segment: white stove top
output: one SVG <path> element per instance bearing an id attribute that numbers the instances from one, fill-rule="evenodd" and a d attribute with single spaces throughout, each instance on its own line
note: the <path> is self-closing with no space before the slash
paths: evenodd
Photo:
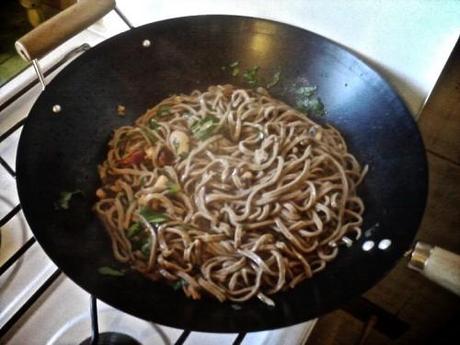
<path id="1" fill-rule="evenodd" d="M 439 7 L 406 1 L 367 3 L 360 1 L 297 1 L 244 0 L 226 1 L 166 1 L 136 0 L 136 7 L 129 0 L 118 0 L 119 7 L 135 26 L 161 19 L 194 14 L 235 14 L 261 17 L 290 23 L 313 31 L 340 42 L 357 51 L 377 66 L 399 91 L 414 114 L 418 112 L 432 88 L 458 36 L 459 30 L 460 6 L 448 1 Z M 35 241 L 21 211 L 17 212 L 19 204 L 14 177 L 5 165 L 14 168 L 17 144 L 22 126 L 11 130 L 14 125 L 26 117 L 32 105 L 40 93 L 40 86 L 36 83 L 20 96 L 16 96 L 24 87 L 36 80 L 35 72 L 29 68 L 0 89 L 0 137 L 0 157 L 6 164 L 0 165 L 0 219 L 8 220 L 1 227 L 2 240 L 0 250 L 0 329 L 9 329 L 0 339 L 0 344 L 77 344 L 90 335 L 89 295 L 60 273 Z M 117 331 L 129 334 L 144 344 L 174 344 L 184 331 L 150 323 L 130 316 L 99 302 L 99 331 Z M 47 71 L 68 52 L 84 43 L 94 46 L 105 39 L 128 28 L 113 11 L 96 24 L 69 40 L 40 61 L 43 70 Z M 240 344 L 252 345 L 304 344 L 315 323 L 312 321 L 273 331 L 248 333 Z M 215 334 L 191 332 L 184 344 L 218 345 L 234 344 L 237 334 Z M 61 66 L 47 77 L 48 81 L 60 71 Z"/>

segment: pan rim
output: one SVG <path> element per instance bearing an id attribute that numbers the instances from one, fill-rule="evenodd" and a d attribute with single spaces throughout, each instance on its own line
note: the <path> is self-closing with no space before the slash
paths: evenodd
<path id="1" fill-rule="evenodd" d="M 396 98 L 398 103 L 403 107 L 405 112 L 409 115 L 412 126 L 417 127 L 416 123 L 407 106 L 402 98 L 388 80 L 383 77 L 380 73 L 353 51 L 346 47 L 328 38 L 297 26 L 268 19 L 254 17 L 227 15 L 198 15 L 194 16 L 188 16 L 178 17 L 150 23 L 143 25 L 114 36 L 104 41 L 90 49 L 85 55 L 89 54 L 97 48 L 101 49 L 123 35 L 129 35 L 130 32 L 144 30 L 149 27 L 161 23 L 188 20 L 198 18 L 223 17 L 255 21 L 262 21 L 271 23 L 275 25 L 282 25 L 306 32 L 322 40 L 326 40 L 327 42 L 351 55 L 354 60 L 358 61 L 360 65 L 377 77 L 388 87 Z M 428 177 L 428 170 L 425 149 L 424 152 L 423 162 L 425 170 L 425 193 L 424 204 L 421 217 L 419 217 L 417 229 L 420 225 L 424 211 L 427 205 Z M 21 153 L 24 149 L 25 145 L 23 141 L 23 135 L 21 135 L 17 153 L 18 158 L 16 162 L 16 172 L 20 170 L 22 162 L 20 157 L 25 156 Z M 22 201 L 26 192 L 22 188 L 20 180 L 20 173 L 18 173 L 17 183 L 19 198 Z M 285 323 L 281 325 L 273 328 L 249 328 L 244 331 L 254 331 L 272 329 L 291 325 L 294 323 Z M 218 330 L 214 329 L 210 330 L 198 328 L 197 331 L 209 331 L 217 333 L 225 333 L 229 331 L 228 329 Z M 84 285 L 68 276 L 72 281 L 85 290 L 89 292 Z M 49 255 L 46 247 L 42 247 L 53 262 L 60 267 L 52 256 Z M 29 224 L 28 210 L 24 209 L 24 214 Z M 418 137 L 421 147 L 423 148 L 423 141 L 420 135 Z M 113 305 L 102 298 L 98 296 L 98 299 L 110 305 Z M 29 116 L 27 116 L 24 126 L 24 130 L 27 127 Z M 393 261 L 390 269 L 396 265 L 399 259 Z M 134 316 L 139 317 L 138 315 L 122 309 L 125 312 Z M 167 326 L 177 327 L 177 325 L 164 324 Z M 379 276 L 379 281 L 387 274 Z M 53 81 L 68 67 L 66 67 Z M 29 114 L 33 112 L 33 107 Z M 78 57 L 77 59 L 73 61 L 78 61 Z M 374 286 L 376 282 L 371 285 Z"/>

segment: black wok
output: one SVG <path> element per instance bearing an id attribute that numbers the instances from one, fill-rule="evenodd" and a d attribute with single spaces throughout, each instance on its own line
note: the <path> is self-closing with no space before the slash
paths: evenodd
<path id="1" fill-rule="evenodd" d="M 108 304 L 133 315 L 165 325 L 186 329 L 217 332 L 255 331 L 282 327 L 305 321 L 337 308 L 350 299 L 363 293 L 384 276 L 411 245 L 423 213 L 427 191 L 427 168 L 423 144 L 415 122 L 399 96 L 378 73 L 345 48 L 313 33 L 287 25 L 259 19 L 228 16 L 198 16 L 168 20 L 145 25 L 107 40 L 72 62 L 50 84 L 35 103 L 25 124 L 19 144 L 17 160 L 17 180 L 20 199 L 27 219 L 37 240 L 49 256 L 70 278 L 87 291 Z M 239 60 L 242 69 L 260 65 L 260 74 L 268 80 L 276 71 L 281 70 L 281 80 L 271 91 L 272 95 L 295 105 L 294 83 L 308 83 L 316 87 L 328 113 L 317 120 L 336 126 L 344 134 L 350 149 L 362 163 L 369 164 L 370 170 L 360 189 L 366 208 L 364 216 L 364 235 L 350 248 L 343 248 L 337 259 L 322 272 L 293 289 L 274 296 L 276 307 L 270 308 L 256 300 L 243 304 L 241 310 L 235 310 L 230 303 L 220 303 L 212 299 L 193 301 L 163 284 L 150 282 L 134 272 L 118 278 L 97 274 L 100 266 L 120 266 L 113 258 L 109 238 L 92 211 L 98 184 L 97 165 L 104 160 L 107 144 L 113 129 L 130 123 L 149 107 L 171 94 L 203 89 L 212 84 L 230 83 L 246 87 L 242 80 L 220 67 Z M 69 210 L 56 210 L 54 205 L 61 191 L 83 190 L 84 196 L 73 197 Z M 392 240 L 388 249 L 379 249 L 377 244 L 383 239 Z M 119 104 L 126 106 L 126 117 L 117 116 L 116 109 Z M 369 252 L 362 249 L 364 241 L 372 241 L 376 244 Z M 62 111 L 56 114 L 51 109 L 58 103 Z M 152 43 L 145 48 L 142 43 L 146 38 Z"/>

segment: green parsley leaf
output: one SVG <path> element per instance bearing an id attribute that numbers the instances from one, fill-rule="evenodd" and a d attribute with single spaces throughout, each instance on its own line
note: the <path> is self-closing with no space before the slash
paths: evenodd
<path id="1" fill-rule="evenodd" d="M 144 207 L 144 208 L 140 210 L 140 215 L 145 218 L 145 220 L 149 222 L 150 223 L 157 224 L 162 223 L 168 220 L 168 217 L 163 213 L 154 211 L 147 207 Z"/>
<path id="2" fill-rule="evenodd" d="M 152 132 L 152 130 L 147 127 L 140 127 L 141 132 L 143 133 L 150 143 L 150 144 L 154 145 L 156 143 L 157 139 Z"/>
<path id="3" fill-rule="evenodd" d="M 266 85 L 267 88 L 271 88 L 273 87 L 279 82 L 281 73 L 279 70 L 278 72 L 276 72 L 273 76 L 272 81 Z"/>
<path id="4" fill-rule="evenodd" d="M 181 186 L 176 183 L 170 182 L 169 181 L 167 185 L 168 191 L 169 193 L 173 195 L 181 191 Z"/>
<path id="5" fill-rule="evenodd" d="M 140 233 L 142 231 L 142 227 L 140 223 L 139 222 L 135 222 L 137 223 L 134 223 L 129 227 L 126 235 L 128 239 L 130 239 L 134 237 Z"/>
<path id="6" fill-rule="evenodd" d="M 149 237 L 146 242 L 142 245 L 141 250 L 142 254 L 146 257 L 148 257 L 150 256 L 151 246 L 151 240 Z"/>
<path id="7" fill-rule="evenodd" d="M 77 190 L 73 191 L 65 191 L 61 192 L 59 198 L 54 204 L 55 209 L 65 209 L 65 210 L 69 209 L 69 205 L 71 200 L 73 196 L 78 195 L 84 195 L 82 191 L 80 190 Z"/>
<path id="8" fill-rule="evenodd" d="M 316 94 L 317 88 L 316 86 L 305 86 L 303 87 L 299 87 L 296 91 L 297 96 L 296 101 L 296 105 L 299 110 L 310 114 L 323 116 L 326 113 L 324 105 L 321 100 Z"/>
<path id="9" fill-rule="evenodd" d="M 209 138 L 214 132 L 216 128 L 219 121 L 215 116 L 211 115 L 206 115 L 205 117 L 193 123 L 191 127 L 192 132 L 195 137 L 200 140 L 205 140 Z"/>
<path id="10" fill-rule="evenodd" d="M 154 130 L 158 129 L 160 126 L 160 124 L 153 118 L 152 117 L 149 121 L 149 127 Z"/>
<path id="11" fill-rule="evenodd" d="M 185 285 L 186 287 L 187 283 L 184 279 L 179 279 L 181 280 L 176 281 L 172 286 L 174 290 L 177 290 L 175 291 L 182 289 Z"/>
<path id="12" fill-rule="evenodd" d="M 300 96 L 310 97 L 315 95 L 317 88 L 316 86 L 302 86 L 304 87 L 299 87 L 296 91 L 296 93 Z"/>
<path id="13" fill-rule="evenodd" d="M 243 75 L 243 77 L 248 84 L 252 86 L 256 86 L 258 82 L 257 75 L 258 71 L 260 68 L 261 67 L 256 65 L 251 68 L 245 71 Z"/>
<path id="14" fill-rule="evenodd" d="M 304 102 L 297 103 L 298 108 L 307 112 L 307 113 L 311 113 L 315 115 L 321 115 L 321 116 L 325 114 L 325 108 L 320 98 L 315 98 L 311 99 L 302 101 Z"/>
<path id="15" fill-rule="evenodd" d="M 171 107 L 168 105 L 160 105 L 158 109 L 157 114 L 159 117 L 163 117 L 167 116 L 171 114 Z"/>
<path id="16" fill-rule="evenodd" d="M 104 275 L 116 277 L 124 276 L 124 272 L 121 271 L 108 266 L 103 266 L 98 269 L 98 273 Z"/>

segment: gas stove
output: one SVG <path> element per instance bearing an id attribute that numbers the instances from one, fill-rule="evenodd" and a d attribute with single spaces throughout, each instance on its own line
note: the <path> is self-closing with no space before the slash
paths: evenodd
<path id="1" fill-rule="evenodd" d="M 89 344 L 93 336 L 109 344 L 113 339 L 109 332 L 128 335 L 132 344 L 244 344 L 248 345 L 305 344 L 315 324 L 316 320 L 277 330 L 251 333 L 217 334 L 196 332 L 167 327 L 133 317 L 96 300 L 70 280 L 52 263 L 35 239 L 23 215 L 16 190 L 15 169 L 16 149 L 24 121 L 43 87 L 31 65 L 0 89 L 0 225 L 1 233 L 0 256 L 0 344 Z M 458 36 L 457 17 L 441 6 L 429 5 L 412 8 L 404 1 L 388 2 L 363 6 L 361 2 L 348 1 L 308 2 L 293 0 L 286 7 L 286 2 L 266 0 L 237 0 L 230 2 L 207 0 L 192 2 L 138 0 L 135 7 L 129 0 L 118 0 L 122 12 L 137 26 L 152 21 L 185 15 L 219 13 L 246 15 L 278 20 L 306 28 L 342 43 L 373 61 L 403 97 L 413 114 L 418 113 L 432 88 Z M 104 18 L 59 46 L 40 60 L 40 67 L 47 83 L 64 68 L 66 64 L 89 48 L 116 34 L 130 29 L 121 16 L 113 11 Z"/>
<path id="2" fill-rule="evenodd" d="M 260 344 L 304 344 L 315 324 L 315 320 L 289 327 L 276 330 L 250 333 L 217 334 L 196 332 L 168 327 L 139 319 L 115 309 L 97 300 L 75 284 L 49 259 L 35 239 L 23 215 L 17 194 L 14 169 L 18 142 L 24 121 L 42 89 L 41 82 L 31 66 L 0 88 L 0 213 L 1 240 L 0 253 L 0 344 L 116 344 L 239 344 L 255 345 Z M 117 13 L 111 13 L 100 21 L 72 38 L 40 60 L 40 69 L 47 84 L 66 64 L 89 48 L 114 35 L 129 28 Z"/>

